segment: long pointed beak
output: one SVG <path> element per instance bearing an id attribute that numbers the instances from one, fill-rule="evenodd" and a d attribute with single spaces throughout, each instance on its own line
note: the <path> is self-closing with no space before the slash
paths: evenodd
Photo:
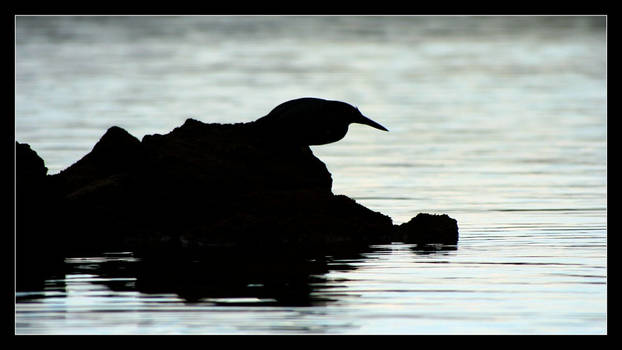
<path id="1" fill-rule="evenodd" d="M 385 131 L 387 131 L 389 130 L 372 120 L 366 117 L 361 114 L 357 120 L 353 122 L 363 124 Z"/>

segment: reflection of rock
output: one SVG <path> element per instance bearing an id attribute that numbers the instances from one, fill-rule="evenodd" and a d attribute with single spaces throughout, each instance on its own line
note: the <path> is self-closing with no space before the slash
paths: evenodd
<path id="1" fill-rule="evenodd" d="M 244 298 L 259 298 L 253 305 L 295 305 L 300 306 L 321 303 L 329 300 L 312 294 L 325 280 L 324 276 L 329 269 L 326 259 L 307 259 L 303 257 L 289 254 L 277 253 L 266 255 L 259 251 L 224 249 L 208 249 L 203 257 L 196 259 L 185 257 L 178 257 L 171 262 L 150 258 L 144 259 L 136 266 L 136 289 L 143 293 L 175 293 L 186 301 L 205 301 L 218 302 L 217 299 Z M 338 269 L 331 266 L 331 270 Z"/>
<path id="2" fill-rule="evenodd" d="M 323 252 L 362 248 L 370 244 L 388 243 L 397 238 L 410 242 L 419 241 L 446 243 L 450 240 L 457 242 L 456 221 L 445 216 L 432 219 L 418 216 L 406 224 L 394 226 L 388 216 L 373 211 L 344 196 L 331 193 L 332 178 L 325 165 L 315 157 L 308 146 L 277 146 L 256 136 L 253 124 L 206 124 L 189 118 L 182 126 L 165 135 L 147 135 L 140 141 L 119 127 L 111 127 L 86 156 L 57 175 L 47 175 L 41 170 L 42 162 L 33 162 L 34 177 L 18 169 L 18 186 L 36 182 L 47 201 L 41 201 L 18 190 L 18 212 L 34 217 L 54 214 L 56 221 L 45 222 L 44 231 L 62 244 L 57 249 L 66 255 L 85 254 L 106 251 L 135 251 L 140 254 L 153 254 L 177 252 L 198 252 L 211 247 L 245 247 L 267 252 L 291 249 L 301 252 Z M 25 225 L 18 228 L 18 239 L 32 234 L 35 228 Z M 25 163 L 37 155 L 19 151 L 16 164 Z"/>
<path id="3" fill-rule="evenodd" d="M 319 256 L 312 258 L 302 256 L 283 251 L 268 255 L 263 252 L 250 249 L 224 248 L 203 249 L 201 256 L 181 255 L 162 257 L 149 257 L 136 259 L 130 254 L 105 254 L 105 258 L 85 259 L 69 259 L 66 268 L 68 274 L 97 274 L 100 278 L 89 283 L 102 284 L 114 291 L 136 291 L 146 294 L 167 294 L 174 293 L 186 302 L 205 302 L 228 306 L 236 305 L 255 306 L 277 305 L 302 306 L 325 304 L 335 300 L 330 294 L 332 282 L 325 275 L 330 271 L 351 271 L 357 268 L 349 262 L 365 259 L 363 253 L 370 253 L 376 250 L 369 248 L 364 251 L 343 253 L 337 256 Z"/>

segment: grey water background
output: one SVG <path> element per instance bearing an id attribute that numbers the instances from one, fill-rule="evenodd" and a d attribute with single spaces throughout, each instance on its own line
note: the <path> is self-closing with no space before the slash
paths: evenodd
<path id="1" fill-rule="evenodd" d="M 458 220 L 460 239 L 457 250 L 419 252 L 409 245 L 396 242 L 344 263 L 354 268 L 329 272 L 314 293 L 329 296 L 333 302 L 306 307 L 253 305 L 254 300 L 207 300 L 189 305 L 174 294 L 144 294 L 133 290 L 116 291 L 104 286 L 108 277 L 97 274 L 97 265 L 115 258 L 132 263 L 132 255 L 93 257 L 66 260 L 74 269 L 59 280 L 48 280 L 45 290 L 16 293 L 15 328 L 16 334 L 359 334 L 607 334 L 607 162 L 606 17 L 600 16 L 180 16 L 16 17 L 15 78 L 15 137 L 38 152 L 53 175 L 85 156 L 110 126 L 119 125 L 135 136 L 169 132 L 190 117 L 205 122 L 231 123 L 255 120 L 288 99 L 311 96 L 347 101 L 391 131 L 387 133 L 354 124 L 343 141 L 311 148 L 333 175 L 333 193 L 344 194 L 402 224 L 420 212 L 445 213 Z M 119 281 L 131 286 L 132 278 Z"/>

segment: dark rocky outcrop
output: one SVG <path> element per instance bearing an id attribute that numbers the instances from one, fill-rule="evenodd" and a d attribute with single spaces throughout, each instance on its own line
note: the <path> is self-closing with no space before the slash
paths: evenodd
<path id="1" fill-rule="evenodd" d="M 16 257 L 15 262 L 17 271 L 16 278 L 16 286 L 20 289 L 37 289 L 42 287 L 44 278 L 50 277 L 57 270 L 57 266 L 63 263 L 63 258 L 59 251 L 63 240 L 50 228 L 56 226 L 57 203 L 50 180 L 44 162 L 29 145 L 17 142 L 15 146 L 15 154 L 16 158 L 15 167 L 15 203 L 17 209 L 15 213 L 15 249 Z"/>
<path id="2" fill-rule="evenodd" d="M 177 252 L 200 255 L 209 248 L 222 247 L 271 251 L 286 250 L 304 253 L 338 251 L 391 242 L 457 244 L 458 230 L 456 221 L 446 216 L 419 215 L 407 223 L 396 226 L 388 216 L 371 210 L 343 195 L 334 195 L 331 190 L 332 178 L 325 165 L 314 156 L 309 146 L 287 146 L 269 142 L 257 135 L 251 124 L 206 124 L 189 118 L 183 125 L 164 135 L 147 135 L 140 141 L 121 128 L 112 126 L 87 155 L 57 175 L 48 175 L 43 162 L 28 145 L 16 143 L 17 182 L 17 255 L 28 256 L 32 242 L 39 241 L 55 252 L 55 256 L 79 255 L 107 251 L 133 251 L 145 255 Z"/>
<path id="3" fill-rule="evenodd" d="M 413 243 L 421 245 L 430 244 L 438 244 L 455 245 L 458 241 L 458 228 L 457 221 L 445 214 L 441 215 L 436 215 L 424 213 L 420 213 L 409 221 L 395 227 L 393 236 L 393 240 L 408 243 Z"/>

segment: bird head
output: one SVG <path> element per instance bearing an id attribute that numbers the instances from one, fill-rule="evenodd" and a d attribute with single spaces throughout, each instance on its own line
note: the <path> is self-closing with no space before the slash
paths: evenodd
<path id="1" fill-rule="evenodd" d="M 308 145 L 323 145 L 341 140 L 346 134 L 351 123 L 364 124 L 383 131 L 388 131 L 385 127 L 366 117 L 355 107 L 345 102 L 309 97 L 305 97 L 285 102 L 277 106 L 267 115 L 256 120 L 254 124 L 261 132 L 268 135 L 272 140 L 286 140 L 291 143 L 298 143 Z"/>

